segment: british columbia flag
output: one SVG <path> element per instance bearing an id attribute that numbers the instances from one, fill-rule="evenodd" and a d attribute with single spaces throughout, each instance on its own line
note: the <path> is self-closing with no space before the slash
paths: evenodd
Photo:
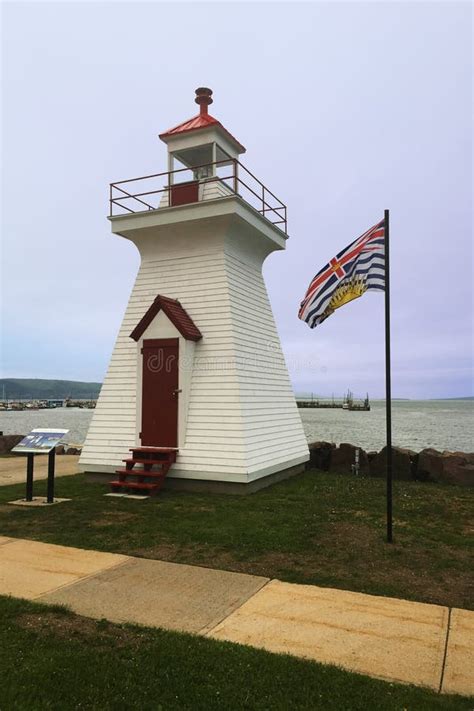
<path id="1" fill-rule="evenodd" d="M 369 289 L 385 290 L 385 222 L 381 221 L 366 232 L 340 252 L 333 259 L 318 272 L 311 282 L 301 304 L 298 316 L 312 328 L 320 324 L 338 308 L 352 300 L 359 297 Z"/>

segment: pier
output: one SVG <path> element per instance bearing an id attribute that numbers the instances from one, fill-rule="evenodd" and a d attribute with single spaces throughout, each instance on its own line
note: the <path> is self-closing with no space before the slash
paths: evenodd
<path id="1" fill-rule="evenodd" d="M 338 409 L 342 409 L 350 411 L 370 411 L 370 404 L 369 395 L 367 394 L 365 399 L 358 402 L 355 400 L 352 392 L 349 389 L 347 393 L 341 400 L 335 400 L 333 396 L 331 400 L 322 398 L 316 398 L 312 395 L 310 399 L 297 398 L 296 400 L 298 408 Z"/>
<path id="2" fill-rule="evenodd" d="M 0 401 L 0 411 L 25 411 L 48 409 L 54 409 L 66 407 L 84 408 L 89 409 L 94 409 L 97 401 L 95 399 L 85 400 L 72 400 L 68 398 L 62 399 L 42 399 L 20 400 L 6 400 Z"/>

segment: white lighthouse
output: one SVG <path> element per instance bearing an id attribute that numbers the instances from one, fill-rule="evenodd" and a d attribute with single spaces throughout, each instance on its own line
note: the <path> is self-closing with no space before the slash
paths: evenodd
<path id="1" fill-rule="evenodd" d="M 110 220 L 113 233 L 132 241 L 140 252 L 141 263 L 80 459 L 82 471 L 109 476 L 122 467 L 128 456 L 127 472 L 134 468 L 129 450 L 139 462 L 142 456 L 152 461 L 167 460 L 167 482 L 177 487 L 235 491 L 252 491 L 301 470 L 308 459 L 308 449 L 262 275 L 262 265 L 269 253 L 286 248 L 286 206 L 238 161 L 245 148 L 207 111 L 213 95 L 209 88 L 195 90 L 201 113 L 159 136 L 168 146 L 168 171 L 110 185 Z M 116 481 L 116 490 L 133 491 L 133 482 L 152 484 L 141 468 L 142 477 L 121 475 L 119 481 L 132 483 L 130 490 Z M 151 464 L 144 470 L 154 471 Z"/>

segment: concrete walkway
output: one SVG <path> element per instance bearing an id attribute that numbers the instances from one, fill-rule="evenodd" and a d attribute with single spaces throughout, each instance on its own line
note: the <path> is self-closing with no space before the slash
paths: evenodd
<path id="1" fill-rule="evenodd" d="M 353 671 L 387 680 L 420 685 L 445 693 L 474 694 L 474 612 L 313 586 L 289 584 L 261 577 L 59 546 L 12 538 L 0 538 L 0 593 L 51 604 L 64 604 L 81 615 L 190 632 L 337 665 Z"/>
<path id="2" fill-rule="evenodd" d="M 7 457 L 0 457 L 0 486 L 26 482 L 26 457 L 22 455 Z M 61 476 L 73 475 L 78 473 L 78 466 L 79 456 L 71 455 L 56 455 L 55 473 L 56 477 Z M 47 479 L 48 456 L 44 455 L 36 455 L 34 462 L 34 480 Z"/>

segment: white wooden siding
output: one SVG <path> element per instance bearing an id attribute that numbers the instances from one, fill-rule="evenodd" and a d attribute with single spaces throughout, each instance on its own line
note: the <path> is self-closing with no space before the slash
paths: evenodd
<path id="1" fill-rule="evenodd" d="M 137 344 L 129 336 L 158 293 L 174 298 L 178 298 L 203 334 L 202 340 L 196 343 L 188 396 L 188 412 L 185 432 L 180 435 L 178 460 L 170 474 L 179 477 L 208 478 L 226 481 L 247 481 L 306 460 L 308 456 L 307 445 L 288 375 L 261 271 L 262 258 L 247 252 L 241 253 L 236 240 L 216 240 L 214 234 L 212 239 L 195 244 L 186 252 L 173 253 L 157 241 L 156 256 L 144 258 L 137 276 L 80 459 L 82 470 L 98 471 L 119 466 L 130 448 L 140 443 L 136 440 L 137 372 Z"/>
<path id="2" fill-rule="evenodd" d="M 293 392 L 262 274 L 260 260 L 245 258 L 237 252 L 234 244 L 226 249 L 226 260 L 231 298 L 240 393 L 241 409 L 243 417 L 246 448 L 246 458 L 249 473 L 257 472 L 263 465 L 267 467 L 307 453 L 307 444 Z"/>

